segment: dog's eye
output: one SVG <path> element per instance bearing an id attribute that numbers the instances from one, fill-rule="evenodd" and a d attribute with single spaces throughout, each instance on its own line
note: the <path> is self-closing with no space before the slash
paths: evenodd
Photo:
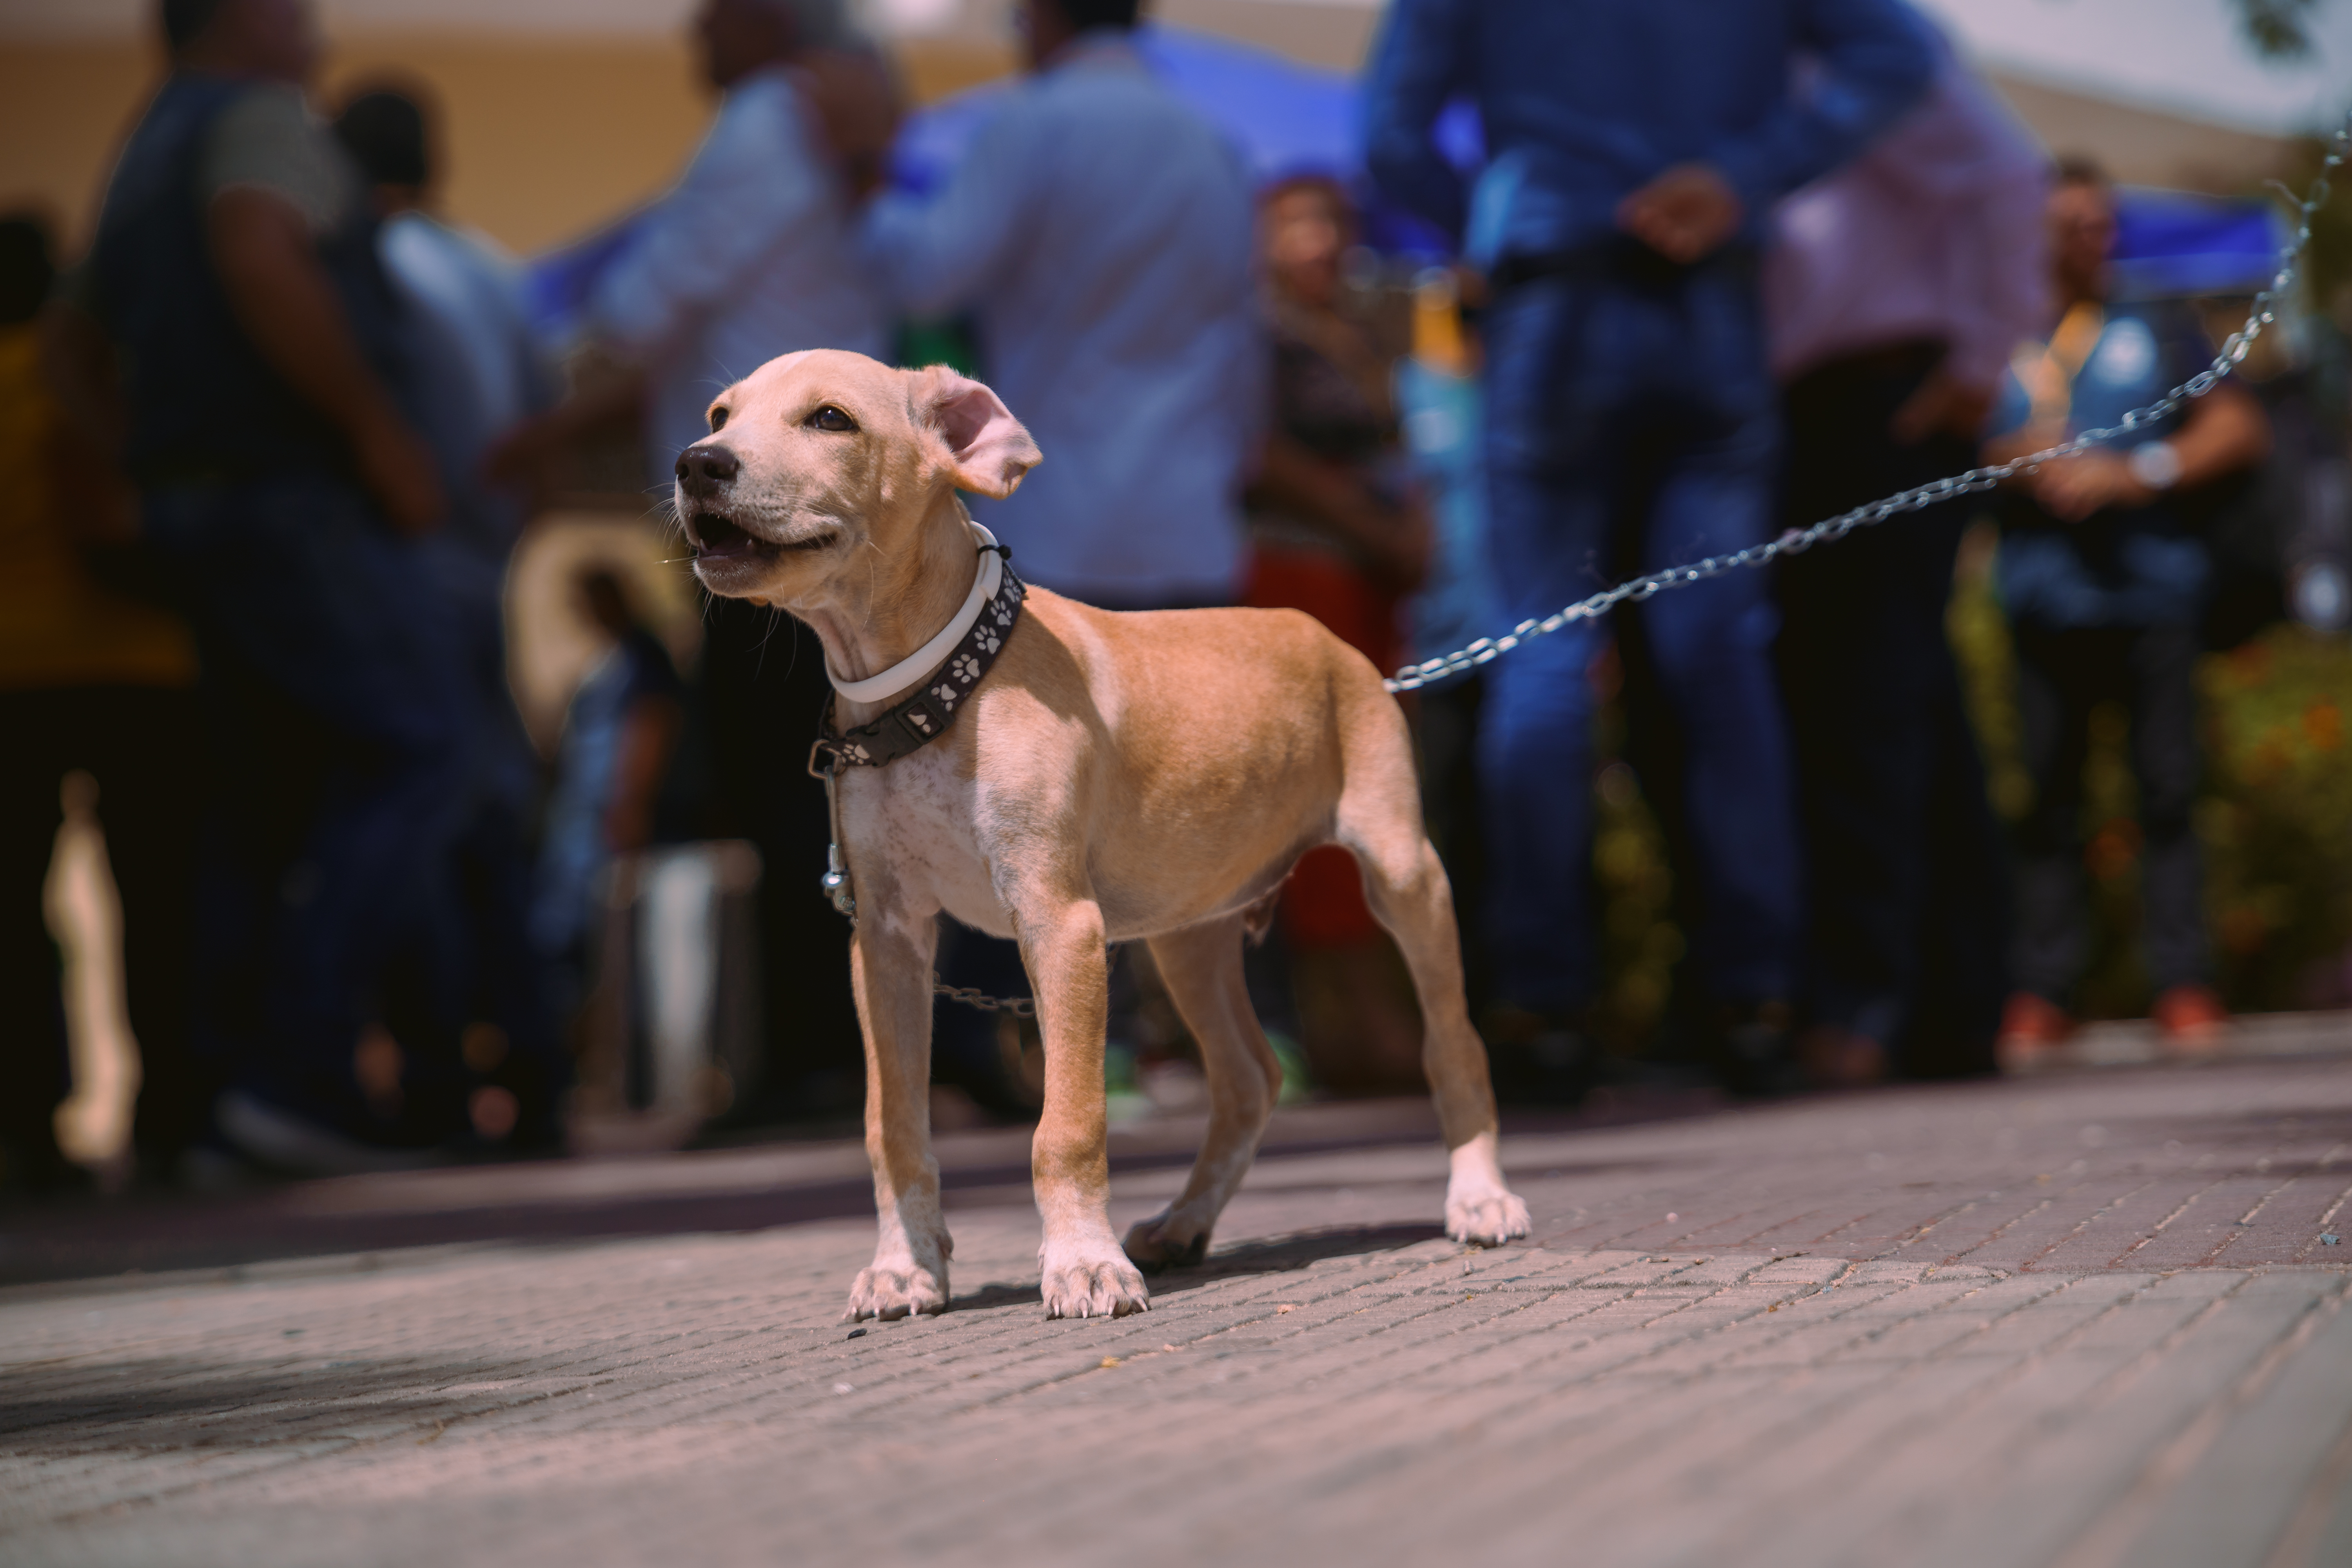
<path id="1" fill-rule="evenodd" d="M 804 423 L 810 427 L 831 433 L 855 433 L 858 428 L 857 425 L 846 413 L 833 405 L 825 405 L 814 412 Z"/>
<path id="2" fill-rule="evenodd" d="M 730 411 L 723 406 L 715 408 L 709 413 L 709 424 L 711 431 L 715 433 L 722 429 L 727 422 Z"/>

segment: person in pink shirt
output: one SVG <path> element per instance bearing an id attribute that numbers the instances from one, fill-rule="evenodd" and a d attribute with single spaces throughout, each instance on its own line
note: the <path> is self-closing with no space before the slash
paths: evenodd
<path id="1" fill-rule="evenodd" d="M 1990 1069 L 2005 991 L 2006 895 L 2001 849 L 1944 622 L 1957 549 L 1972 510 L 1965 500 L 1900 517 L 1784 562 L 1780 658 L 1796 755 L 1810 901 L 1801 1060 L 1817 1083 L 1870 1082 L 1894 1069 L 1919 1078 Z M 1927 97 L 1853 162 L 1790 196 L 1777 211 L 1763 278 L 1772 367 L 1782 386 L 1787 433 L 1782 524 L 1797 528 L 1970 466 L 2011 351 L 2046 317 L 2045 154 L 1990 88 L 1939 39 L 1937 69 Z"/>

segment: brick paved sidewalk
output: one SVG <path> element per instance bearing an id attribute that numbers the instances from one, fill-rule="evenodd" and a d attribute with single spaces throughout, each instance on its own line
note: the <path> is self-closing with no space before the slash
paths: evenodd
<path id="1" fill-rule="evenodd" d="M 1633 1125 L 1515 1132 L 1505 1156 L 1538 1221 L 1531 1244 L 1473 1253 L 1436 1235 L 1444 1168 L 1418 1107 L 1321 1107 L 1287 1116 L 1203 1268 L 1157 1281 L 1153 1311 L 1118 1321 L 1044 1322 L 1035 1298 L 1035 1226 L 1013 1136 L 949 1141 L 957 1310 L 854 1335 L 834 1321 L 872 1233 L 839 1199 L 856 1152 L 824 1145 L 313 1184 L 263 1199 L 50 1218 L 0 1237 L 0 1271 L 37 1281 L 0 1289 L 0 1562 L 32 1564 L 1328 1563 L 2335 1565 L 2352 1562 L 2352 1252 L 2320 1242 L 2352 1222 L 2352 1057 L 2320 1055 L 1861 1095 Z M 1114 1219 L 1124 1226 L 1181 1184 L 1168 1129 L 1127 1135 Z M 63 1278 L 235 1245 L 239 1225 L 272 1239 L 237 1268 Z"/>

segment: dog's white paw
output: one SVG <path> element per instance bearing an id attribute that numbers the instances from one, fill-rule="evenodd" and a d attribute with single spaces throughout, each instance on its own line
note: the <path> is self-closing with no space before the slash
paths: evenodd
<path id="1" fill-rule="evenodd" d="M 947 1310 L 948 1298 L 944 1268 L 937 1271 L 912 1265 L 901 1267 L 872 1266 L 861 1271 L 853 1284 L 843 1322 L 854 1322 L 869 1318 L 889 1321 L 914 1313 L 937 1314 Z"/>
<path id="2" fill-rule="evenodd" d="M 1454 1241 L 1482 1246 L 1496 1246 L 1528 1234 L 1532 1226 L 1527 1205 L 1518 1196 L 1499 1186 L 1458 1194 L 1449 1193 L 1445 1212 L 1446 1234 Z"/>
<path id="3" fill-rule="evenodd" d="M 1171 1212 L 1164 1211 L 1130 1227 L 1122 1245 L 1125 1255 L 1145 1273 L 1156 1273 L 1169 1268 L 1191 1267 L 1203 1260 L 1210 1243 L 1210 1232 L 1204 1228 L 1185 1240 L 1171 1232 L 1181 1229 Z"/>
<path id="4" fill-rule="evenodd" d="M 1047 1318 L 1119 1317 L 1149 1310 L 1149 1293 L 1139 1271 L 1127 1258 L 1114 1251 L 1104 1256 L 1075 1251 L 1056 1257 L 1049 1253 L 1045 1262 L 1041 1285 Z"/>

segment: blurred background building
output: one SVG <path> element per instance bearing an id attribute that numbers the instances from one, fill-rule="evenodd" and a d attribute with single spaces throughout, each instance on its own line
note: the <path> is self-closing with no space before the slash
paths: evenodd
<path id="1" fill-rule="evenodd" d="M 691 0 L 330 0 L 321 9 L 331 48 L 326 89 L 394 68 L 432 84 L 447 109 L 450 214 L 524 254 L 572 237 L 656 192 L 691 149 L 709 114 L 684 32 Z M 2331 87 L 2352 75 L 2352 7 L 2321 7 L 2309 22 L 2312 50 L 2302 59 L 2259 64 L 2241 42 L 2234 9 L 2213 0 L 1927 0 L 1927 5 L 1989 69 L 1992 79 L 2046 144 L 2097 158 L 2121 182 L 2229 194 L 2287 170 L 2294 136 L 2328 116 Z M 14 0 L 0 10 L 0 191 L 13 203 L 32 197 L 58 213 L 68 251 L 79 248 L 112 150 L 159 67 L 143 0 Z M 865 20 L 889 41 L 909 98 L 921 104 L 1015 68 L 1006 0 L 866 0 Z M 1161 0 L 1155 19 L 1254 44 L 1305 64 L 1353 72 L 1360 67 L 1381 8 L 1370 0 Z"/>

